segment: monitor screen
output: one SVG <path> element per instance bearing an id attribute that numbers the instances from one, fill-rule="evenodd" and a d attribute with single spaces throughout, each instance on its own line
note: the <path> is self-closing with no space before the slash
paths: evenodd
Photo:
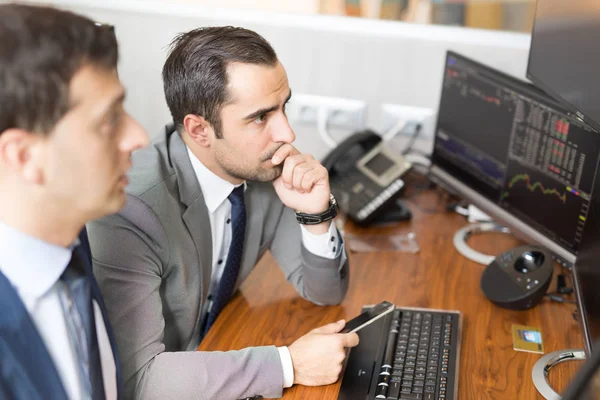
<path id="1" fill-rule="evenodd" d="M 530 240 L 538 243 L 569 262 L 574 262 L 579 248 L 586 220 L 600 149 L 600 135 L 584 124 L 568 115 L 567 111 L 543 92 L 528 84 L 449 51 L 446 61 L 432 160 L 432 175 L 450 186 L 501 223 L 508 226 Z"/>
<path id="2" fill-rule="evenodd" d="M 529 57 L 527 76 L 537 85 L 574 112 L 579 112 L 582 118 L 596 129 L 600 129 L 600 79 L 598 79 L 598 67 L 600 63 L 600 2 L 593 0 L 537 0 L 536 13 Z"/>

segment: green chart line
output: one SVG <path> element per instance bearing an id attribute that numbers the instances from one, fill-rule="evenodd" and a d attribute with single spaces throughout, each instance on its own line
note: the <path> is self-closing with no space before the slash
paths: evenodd
<path id="1" fill-rule="evenodd" d="M 537 181 L 532 184 L 530 178 L 528 174 L 518 174 L 512 178 L 508 184 L 508 188 L 510 189 L 520 181 L 525 181 L 528 191 L 533 192 L 539 188 L 544 195 L 555 195 L 564 203 L 566 203 L 566 193 L 562 193 L 555 189 L 546 189 L 543 184 Z M 503 197 L 508 197 L 509 193 L 505 191 Z"/>

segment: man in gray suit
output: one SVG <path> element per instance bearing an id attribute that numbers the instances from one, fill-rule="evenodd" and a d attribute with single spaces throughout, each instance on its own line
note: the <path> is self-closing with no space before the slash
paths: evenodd
<path id="1" fill-rule="evenodd" d="M 339 304 L 348 287 L 348 264 L 343 244 L 332 220 L 336 213 L 326 169 L 310 156 L 300 153 L 290 144 L 296 139 L 285 114 L 285 106 L 291 95 L 286 73 L 271 46 L 257 33 L 240 28 L 217 27 L 194 30 L 176 37 L 162 73 L 166 96 L 176 128 L 167 130 L 165 140 L 135 154 L 127 205 L 123 212 L 88 225 L 94 257 L 94 270 L 104 295 L 117 338 L 128 397 L 143 399 L 234 399 L 251 396 L 280 397 L 283 389 L 293 384 L 324 385 L 338 380 L 347 347 L 358 345 L 358 335 L 339 333 L 345 324 L 341 321 L 316 329 L 286 347 L 263 346 L 228 352 L 194 352 L 197 346 L 231 296 L 268 249 L 274 255 L 286 277 L 303 297 L 317 304 Z"/>

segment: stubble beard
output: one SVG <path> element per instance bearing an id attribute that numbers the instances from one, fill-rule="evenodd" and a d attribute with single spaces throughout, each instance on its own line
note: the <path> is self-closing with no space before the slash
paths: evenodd
<path id="1" fill-rule="evenodd" d="M 281 145 L 274 149 L 267 152 L 260 157 L 258 165 L 252 168 L 241 165 L 234 164 L 229 157 L 222 157 L 224 154 L 217 154 L 217 160 L 223 169 L 231 176 L 237 179 L 249 181 L 266 182 L 271 182 L 281 176 L 283 168 L 283 163 L 278 165 L 272 165 L 272 158 Z M 264 164 L 269 164 L 269 166 L 265 168 Z"/>

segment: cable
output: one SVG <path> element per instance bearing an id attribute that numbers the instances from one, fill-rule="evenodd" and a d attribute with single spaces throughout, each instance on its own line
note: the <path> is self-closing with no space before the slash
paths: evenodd
<path id="1" fill-rule="evenodd" d="M 548 293 L 550 294 L 546 294 L 551 300 L 556 302 L 561 303 L 576 304 L 576 302 L 571 300 L 566 299 L 558 295 L 553 293 Z"/>
<path id="2" fill-rule="evenodd" d="M 420 123 L 416 123 L 414 131 L 413 134 L 409 140 L 409 141 L 402 152 L 403 156 L 409 153 L 412 149 L 416 140 L 420 134 L 421 132 L 422 125 Z"/>

